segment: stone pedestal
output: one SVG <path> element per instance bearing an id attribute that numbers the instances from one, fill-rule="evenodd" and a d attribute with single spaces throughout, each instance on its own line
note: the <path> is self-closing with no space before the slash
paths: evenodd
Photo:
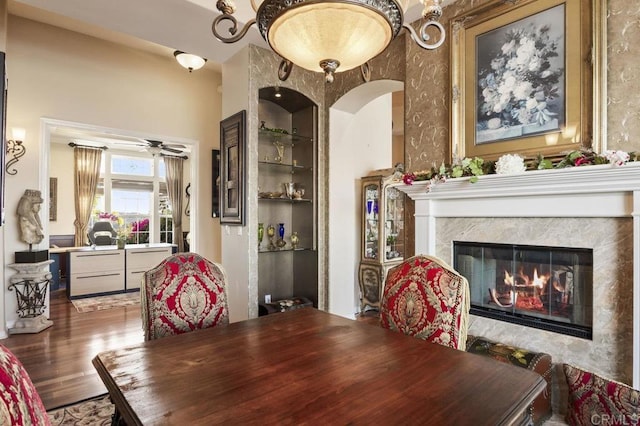
<path id="1" fill-rule="evenodd" d="M 37 315 L 39 316 L 28 318 L 20 318 L 15 322 L 14 327 L 9 329 L 9 334 L 21 334 L 38 333 L 52 326 L 53 322 L 44 316 L 44 314 Z"/>
<path id="2" fill-rule="evenodd" d="M 52 274 L 49 270 L 49 265 L 54 261 L 50 260 L 33 263 L 17 263 L 7 265 L 18 272 L 18 273 L 11 277 L 10 282 L 9 290 L 14 290 L 16 294 L 19 318 L 13 327 L 9 329 L 9 334 L 14 334 L 37 333 L 53 325 L 52 321 L 45 317 L 43 313 L 45 308 L 44 302 L 46 298 L 46 294 Z"/>

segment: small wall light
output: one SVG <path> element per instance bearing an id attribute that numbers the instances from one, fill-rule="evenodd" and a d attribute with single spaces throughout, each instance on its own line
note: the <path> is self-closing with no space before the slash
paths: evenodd
<path id="1" fill-rule="evenodd" d="M 21 157 L 25 155 L 26 149 L 23 144 L 26 134 L 26 130 L 22 128 L 12 128 L 12 135 L 13 139 L 9 139 L 7 142 L 7 149 L 6 151 L 8 160 L 7 160 L 5 169 L 7 174 L 12 175 L 17 175 L 17 168 L 10 169 L 10 167 L 17 163 Z"/>
<path id="2" fill-rule="evenodd" d="M 191 54 L 176 50 L 174 53 L 174 56 L 180 65 L 192 72 L 193 70 L 197 70 L 203 67 L 207 60 L 207 59 Z"/>

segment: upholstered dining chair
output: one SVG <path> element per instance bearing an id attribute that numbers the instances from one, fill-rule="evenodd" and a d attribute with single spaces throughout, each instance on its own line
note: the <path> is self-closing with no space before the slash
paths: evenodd
<path id="1" fill-rule="evenodd" d="M 467 280 L 442 260 L 431 256 L 419 255 L 410 258 L 389 270 L 385 282 L 380 311 L 380 322 L 383 327 L 425 340 L 465 351 L 470 304 L 469 287 Z"/>
<path id="2" fill-rule="evenodd" d="M 11 351 L 2 345 L 0 345 L 0 425 L 24 426 L 31 425 L 43 426 L 51 424 L 47 413 L 40 397 L 23 365 Z"/>
<path id="3" fill-rule="evenodd" d="M 143 326 L 145 333 L 145 340 L 151 340 L 170 335 L 179 334 L 222 324 L 228 324 L 228 307 L 225 275 L 222 267 L 195 253 L 188 252 L 174 254 L 162 261 L 159 265 L 145 273 L 141 287 L 141 302 Z"/>

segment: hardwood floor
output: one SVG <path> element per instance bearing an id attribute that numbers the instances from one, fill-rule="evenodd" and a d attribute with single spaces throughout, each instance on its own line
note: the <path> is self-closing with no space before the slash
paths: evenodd
<path id="1" fill-rule="evenodd" d="M 91 363 L 92 358 L 100 352 L 144 341 L 144 335 L 141 325 L 141 317 L 139 305 L 85 313 L 78 313 L 72 303 L 67 300 L 64 290 L 59 290 L 51 294 L 50 319 L 55 323 L 52 327 L 37 334 L 10 335 L 8 339 L 1 339 L 0 343 L 10 349 L 23 363 L 42 399 L 47 410 L 106 393 L 106 389 Z"/>

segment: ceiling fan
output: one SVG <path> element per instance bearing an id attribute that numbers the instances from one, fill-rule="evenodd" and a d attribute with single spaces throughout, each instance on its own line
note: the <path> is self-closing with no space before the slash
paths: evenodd
<path id="1" fill-rule="evenodd" d="M 144 149 L 149 152 L 154 156 L 166 152 L 172 154 L 183 154 L 186 149 L 186 146 L 179 144 L 166 144 L 161 141 L 145 139 L 147 145 Z"/>

